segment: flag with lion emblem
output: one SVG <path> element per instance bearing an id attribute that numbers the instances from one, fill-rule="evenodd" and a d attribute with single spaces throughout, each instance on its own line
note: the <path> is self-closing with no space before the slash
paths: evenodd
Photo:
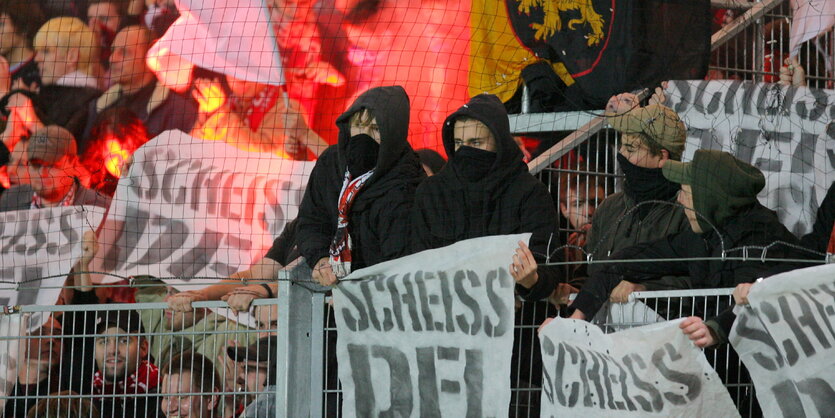
<path id="1" fill-rule="evenodd" d="M 507 101 L 515 94 L 520 83 L 512 83 L 524 76 L 531 89 L 530 79 L 521 71 L 535 64 L 553 71 L 552 79 L 560 85 L 562 100 L 554 110 L 602 108 L 611 95 L 643 87 L 651 88 L 666 79 L 699 79 L 704 77 L 709 62 L 711 29 L 710 4 L 708 0 L 486 0 L 472 2 L 471 24 L 472 38 L 470 92 L 474 94 L 488 91 Z"/>

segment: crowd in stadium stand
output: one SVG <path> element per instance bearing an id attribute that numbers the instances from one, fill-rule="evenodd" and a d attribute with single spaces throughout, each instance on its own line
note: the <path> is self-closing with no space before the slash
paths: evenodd
<path id="1" fill-rule="evenodd" d="M 646 107 L 630 92 L 612 97 L 605 110 L 608 123 L 621 134 L 617 160 L 625 178 L 623 191 L 604 197 L 606 188 L 588 176 L 559 175 L 557 179 L 560 199 L 555 202 L 546 186 L 528 172 L 524 149 L 511 134 L 506 108 L 495 95 L 477 95 L 447 118 L 441 131 L 448 162 L 433 150 L 414 151 L 408 140 L 409 97 L 399 85 L 366 90 L 336 121 L 339 142 L 329 147 L 304 119 L 299 101 L 280 99 L 281 87 L 240 80 L 198 68 L 180 91 L 161 82 L 145 61 L 149 48 L 178 14 L 172 1 L 0 1 L 0 103 L 3 113 L 0 161 L 5 190 L 0 197 L 0 212 L 82 204 L 108 208 L 118 180 L 136 149 L 164 130 L 178 129 L 204 139 L 226 141 L 246 151 L 276 153 L 290 159 L 316 160 L 299 212 L 261 261 L 206 289 L 179 292 L 152 277 L 136 279 L 147 286 L 127 292 L 94 288 L 87 270 L 97 247 L 95 234 L 84 234 L 82 258 L 74 265 L 59 304 L 84 305 L 106 302 L 166 302 L 166 313 L 117 310 L 87 316 L 80 310 L 49 318 L 21 354 L 20 376 L 5 407 L 7 417 L 42 416 L 55 409 L 83 416 L 153 416 L 153 410 L 167 416 L 264 416 L 274 406 L 275 364 L 275 306 L 255 308 L 259 334 L 225 317 L 191 306 L 197 301 L 224 300 L 236 311 L 249 311 L 253 300 L 277 295 L 277 284 L 240 285 L 242 279 L 275 277 L 277 271 L 303 255 L 319 285 L 332 286 L 353 270 L 466 239 L 499 234 L 533 233 L 529 243 L 520 242 L 509 268 L 519 296 L 529 302 L 567 306 L 572 318 L 591 319 L 604 302 L 626 302 L 633 291 L 733 287 L 736 304 L 745 304 L 748 290 L 757 279 L 802 266 L 793 263 L 721 260 L 716 241 L 724 237 L 726 247 L 778 245 L 768 251 L 771 258 L 808 259 L 835 252 L 835 188 L 831 188 L 819 210 L 813 231 L 797 238 L 756 197 L 766 182 L 760 170 L 722 151 L 698 150 L 691 162 L 683 163 L 686 128 L 659 90 Z M 689 318 L 681 327 L 699 347 L 725 342 L 734 315 L 729 309 L 715 318 Z M 583 260 L 590 251 L 598 259 L 626 260 L 716 257 L 711 261 L 578 264 L 567 269 L 548 263 Z M 804 70 L 796 60 L 787 58 L 774 81 L 797 86 L 805 84 Z M 330 71 L 314 54 L 289 54 L 298 67 Z M 264 396 L 236 400 L 212 392 L 239 386 Z M 558 253 L 560 214 L 569 224 L 568 247 Z M 84 400 L 26 398 L 50 393 L 91 396 Z M 66 344 L 58 335 L 85 336 L 87 343 Z M 514 355 L 526 358 L 538 352 L 538 346 L 518 348 Z M 536 368 L 533 376 L 514 369 L 519 378 L 537 385 Z M 295 21 L 278 32 L 286 34 L 305 22 Z M 153 397 L 144 395 L 180 392 L 195 395 Z M 279 35 L 285 49 L 301 48 Z M 304 71 L 290 74 L 289 79 L 308 77 Z"/>

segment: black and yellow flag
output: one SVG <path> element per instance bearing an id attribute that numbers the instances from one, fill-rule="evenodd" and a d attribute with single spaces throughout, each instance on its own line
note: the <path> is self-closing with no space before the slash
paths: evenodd
<path id="1" fill-rule="evenodd" d="M 535 63 L 547 62 L 563 85 L 559 94 L 564 98 L 555 110 L 602 108 L 611 95 L 643 87 L 651 87 L 666 79 L 701 79 L 706 72 L 710 53 L 710 5 L 708 0 L 486 0 L 472 2 L 470 90 L 471 94 L 487 91 L 498 95 L 504 100 L 510 99 L 519 87 L 521 70 Z"/>

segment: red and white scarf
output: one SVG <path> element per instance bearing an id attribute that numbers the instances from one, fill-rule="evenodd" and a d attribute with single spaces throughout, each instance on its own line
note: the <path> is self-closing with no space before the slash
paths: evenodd
<path id="1" fill-rule="evenodd" d="M 96 371 L 94 375 L 93 384 L 93 395 L 104 395 L 143 394 L 158 386 L 159 382 L 159 371 L 157 366 L 146 361 L 142 361 L 136 371 L 124 380 L 114 383 L 105 382 L 101 371 Z"/>
<path id="2" fill-rule="evenodd" d="M 349 223 L 349 216 L 353 202 L 367 181 L 373 174 L 375 170 L 373 169 L 352 180 L 350 173 L 346 168 L 343 184 L 338 201 L 338 215 L 337 230 L 330 247 L 330 263 L 337 278 L 341 278 L 347 276 L 351 271 L 351 262 L 352 260 L 351 251 L 353 244 L 350 236 Z"/>

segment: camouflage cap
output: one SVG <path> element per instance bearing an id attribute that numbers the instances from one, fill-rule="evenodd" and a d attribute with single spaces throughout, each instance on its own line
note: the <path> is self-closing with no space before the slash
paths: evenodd
<path id="1" fill-rule="evenodd" d="M 607 115 L 607 122 L 616 130 L 625 134 L 643 133 L 669 152 L 674 159 L 680 159 L 684 151 L 686 135 L 686 127 L 675 111 L 663 105 L 657 104 L 651 104 L 645 107 L 636 107 L 625 113 L 614 115 Z"/>

